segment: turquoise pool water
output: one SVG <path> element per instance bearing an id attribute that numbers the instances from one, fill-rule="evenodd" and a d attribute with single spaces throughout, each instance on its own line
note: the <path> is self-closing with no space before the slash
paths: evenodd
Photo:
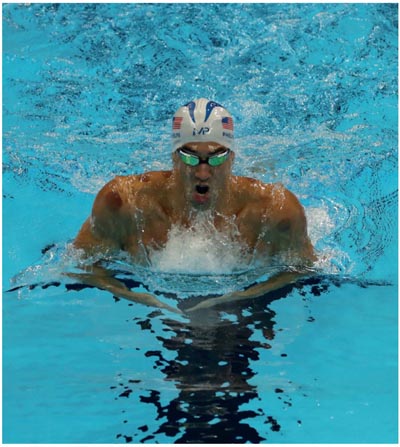
<path id="1" fill-rule="evenodd" d="M 398 442 L 397 381 L 397 104 L 398 6 L 394 4 L 3 4 L 3 443 L 369 443 Z M 116 300 L 107 292 L 73 285 L 60 275 L 74 263 L 67 248 L 90 211 L 95 194 L 112 176 L 170 168 L 169 135 L 170 117 L 177 107 L 194 97 L 209 97 L 225 105 L 235 117 L 237 141 L 235 172 L 269 182 L 281 181 L 300 198 L 308 218 L 310 236 L 319 254 L 320 276 L 254 301 L 232 304 L 187 316 Z M 241 287 L 250 278 L 226 275 L 218 269 L 222 258 L 212 251 L 204 260 L 215 271 L 191 276 L 189 272 L 169 273 L 183 260 L 178 238 L 165 257 L 162 271 L 138 271 L 123 264 L 125 278 L 135 288 L 147 287 L 171 305 L 185 306 L 229 283 Z M 189 238 L 184 264 L 196 271 L 195 247 L 203 242 Z"/>

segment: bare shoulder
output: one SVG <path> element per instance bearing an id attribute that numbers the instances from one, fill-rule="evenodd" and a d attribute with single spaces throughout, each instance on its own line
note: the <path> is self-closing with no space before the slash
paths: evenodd
<path id="1" fill-rule="evenodd" d="M 264 183 L 259 180 L 247 177 L 235 177 L 234 180 L 239 195 L 240 195 L 245 206 L 251 208 L 254 212 L 267 215 L 270 221 L 274 220 L 279 221 L 286 219 L 302 219 L 304 215 L 304 211 L 302 206 L 296 195 L 280 183 Z"/>
<path id="2" fill-rule="evenodd" d="M 297 197 L 281 183 L 265 183 L 256 179 L 248 177 L 234 177 L 233 182 L 235 185 L 236 192 L 245 196 L 247 201 L 266 202 L 278 206 L 290 206 L 299 204 Z"/>
<path id="3" fill-rule="evenodd" d="M 108 247 L 119 248 L 123 246 L 132 234 L 136 232 L 135 218 L 137 210 L 145 211 L 149 208 L 157 219 L 162 213 L 157 214 L 158 206 L 160 199 L 156 192 L 162 189 L 160 184 L 170 177 L 170 172 L 159 172 L 150 172 L 140 175 L 118 176 L 104 185 L 98 193 L 95 199 L 90 217 L 84 223 L 75 241 L 75 245 L 79 248 L 84 248 L 88 250 L 98 247 Z"/>
<path id="4" fill-rule="evenodd" d="M 138 175 L 121 176 L 117 176 L 106 184 L 99 192 L 95 200 L 94 207 L 94 212 L 96 212 L 96 208 L 107 208 L 113 211 L 122 210 L 126 206 L 132 206 L 142 194 L 149 195 L 150 198 L 171 175 L 171 171 L 154 171 Z"/>
<path id="5" fill-rule="evenodd" d="M 270 183 L 266 183 L 250 178 L 241 178 L 238 183 L 238 187 L 241 187 L 243 192 L 241 202 L 245 201 L 242 209 L 239 215 L 247 222 L 249 222 L 253 232 L 262 235 L 270 253 L 284 252 L 288 250 L 297 254 L 308 261 L 312 261 L 316 260 L 312 245 L 307 234 L 307 224 L 305 212 L 299 200 L 294 193 L 279 183 L 274 184 Z M 236 195 L 240 196 L 240 192 Z"/>
<path id="6" fill-rule="evenodd" d="M 269 212 L 277 224 L 285 226 L 288 221 L 297 222 L 301 223 L 305 218 L 304 210 L 299 200 L 295 194 L 280 183 L 273 184 L 267 184 L 265 189 L 266 193 L 266 208 Z"/>

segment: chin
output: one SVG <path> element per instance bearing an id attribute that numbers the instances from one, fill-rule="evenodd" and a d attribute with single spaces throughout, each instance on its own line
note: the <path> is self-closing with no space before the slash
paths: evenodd
<path id="1" fill-rule="evenodd" d="M 192 210 L 193 209 L 197 211 L 205 211 L 210 209 L 211 207 L 211 203 L 209 202 L 204 203 L 200 203 L 193 201 L 191 203 Z"/>

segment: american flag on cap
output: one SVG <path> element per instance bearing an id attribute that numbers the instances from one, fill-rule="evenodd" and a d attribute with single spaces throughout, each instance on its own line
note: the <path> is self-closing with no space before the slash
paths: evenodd
<path id="1" fill-rule="evenodd" d="M 223 118 L 222 119 L 222 126 L 224 129 L 233 131 L 233 119 L 230 117 L 225 117 Z"/>
<path id="2" fill-rule="evenodd" d="M 172 129 L 174 130 L 178 130 L 181 129 L 181 125 L 183 120 L 183 117 L 173 117 Z"/>

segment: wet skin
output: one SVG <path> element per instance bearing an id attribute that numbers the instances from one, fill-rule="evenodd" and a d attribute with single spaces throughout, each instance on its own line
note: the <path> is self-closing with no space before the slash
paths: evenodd
<path id="1" fill-rule="evenodd" d="M 95 199 L 91 215 L 83 225 L 74 242 L 75 247 L 83 249 L 87 254 L 126 251 L 131 255 L 134 262 L 146 263 L 149 249 L 161 249 L 167 241 L 169 231 L 173 225 L 189 228 L 198 212 L 207 211 L 218 231 L 229 231 L 252 252 L 256 250 L 258 256 L 266 261 L 277 255 L 288 255 L 299 264 L 311 263 L 315 258 L 312 246 L 307 234 L 307 226 L 304 211 L 297 198 L 280 184 L 265 184 L 252 178 L 233 176 L 231 171 L 235 153 L 230 152 L 228 160 L 219 166 L 213 167 L 204 162 L 194 166 L 187 166 L 175 151 L 173 155 L 173 171 L 149 172 L 141 175 L 117 177 L 105 185 L 100 191 Z M 204 160 L 211 156 L 224 152 L 226 148 L 216 143 L 186 143 L 185 152 L 196 155 Z"/>

